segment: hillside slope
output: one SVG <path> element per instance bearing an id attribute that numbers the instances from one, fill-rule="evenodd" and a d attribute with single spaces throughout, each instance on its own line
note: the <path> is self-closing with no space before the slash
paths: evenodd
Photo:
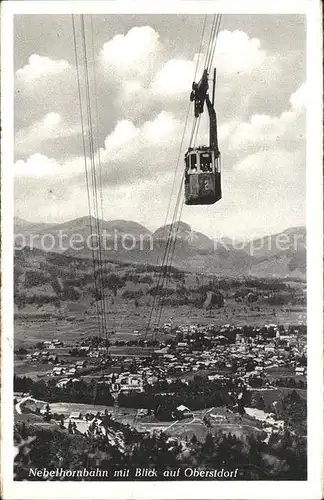
<path id="1" fill-rule="evenodd" d="M 247 275 L 265 277 L 306 277 L 306 227 L 290 228 L 280 233 L 253 240 L 244 244 L 227 239 L 213 240 L 182 221 L 178 221 L 172 233 L 173 242 L 172 249 L 173 255 L 172 264 L 181 269 L 232 276 Z M 77 219 L 54 225 L 27 222 L 20 219 L 15 219 L 15 234 L 24 234 L 26 247 L 31 242 L 34 248 L 60 253 L 72 258 L 92 259 L 97 253 L 98 238 L 96 236 L 91 240 L 90 236 L 97 234 L 99 226 L 101 237 L 102 260 L 154 265 L 160 265 L 165 254 L 167 240 L 170 236 L 170 225 L 161 226 L 153 233 L 137 222 L 119 219 L 110 221 L 98 221 L 94 218 L 82 217 Z"/>

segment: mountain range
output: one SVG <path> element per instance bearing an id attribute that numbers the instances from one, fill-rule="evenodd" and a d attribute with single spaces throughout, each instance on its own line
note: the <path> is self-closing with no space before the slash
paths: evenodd
<path id="1" fill-rule="evenodd" d="M 191 226 L 181 221 L 176 222 L 171 233 L 170 225 L 165 225 L 152 232 L 138 222 L 120 219 L 110 221 L 98 220 L 93 217 L 82 217 L 67 222 L 55 224 L 30 222 L 19 218 L 14 218 L 14 227 L 16 248 L 27 246 L 85 259 L 93 257 L 93 252 L 89 245 L 84 244 L 91 234 L 101 234 L 105 243 L 102 259 L 155 265 L 160 263 L 165 253 L 166 243 L 171 234 L 173 241 L 172 247 L 173 253 L 172 265 L 186 270 L 232 276 L 247 275 L 261 277 L 293 277 L 304 278 L 306 274 L 306 230 L 304 226 L 289 228 L 282 232 L 245 242 L 226 238 L 213 240 L 201 232 L 193 230 Z"/>

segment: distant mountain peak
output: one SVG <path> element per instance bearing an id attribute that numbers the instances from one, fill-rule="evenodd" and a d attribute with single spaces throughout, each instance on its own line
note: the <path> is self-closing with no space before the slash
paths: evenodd
<path id="1" fill-rule="evenodd" d="M 19 217 L 15 216 L 14 219 L 14 224 L 18 224 L 21 225 L 23 224 L 30 225 L 35 223 L 28 221 L 25 219 L 23 219 Z"/>
<path id="2" fill-rule="evenodd" d="M 282 277 L 296 275 L 304 276 L 306 271 L 306 226 L 289 227 L 280 233 L 270 235 L 237 244 L 238 240 L 225 237 L 213 240 L 204 234 L 193 229 L 188 223 L 178 220 L 173 225 L 174 230 L 172 236 L 176 241 L 173 254 L 173 263 L 175 267 L 222 275 L 236 275 L 277 276 Z M 170 235 L 170 224 L 162 226 L 153 233 L 143 226 L 135 221 L 123 219 L 117 219 L 109 221 L 99 220 L 100 229 L 110 245 L 117 234 L 118 252 L 113 246 L 105 252 L 105 258 L 115 261 L 148 264 L 156 264 L 161 261 L 167 240 Z M 97 233 L 97 220 L 92 216 L 83 216 L 73 220 L 55 224 L 27 222 L 19 217 L 14 217 L 15 227 L 15 234 L 22 234 L 27 237 L 31 235 L 41 237 L 49 234 L 53 236 L 56 245 L 49 251 L 56 253 L 62 253 L 58 238 L 61 232 L 64 234 L 64 252 L 68 255 L 81 258 L 91 259 L 91 250 L 85 246 L 80 249 L 74 249 L 68 243 L 74 234 L 80 234 L 86 240 L 91 233 Z M 128 235 L 135 237 L 136 244 L 133 250 L 125 249 L 121 244 Z M 146 238 L 147 234 L 153 237 L 153 247 L 151 248 L 152 241 Z M 38 240 L 33 238 L 33 244 L 36 249 Z M 143 239 L 146 244 L 141 246 Z M 37 248 L 42 251 L 40 244 Z"/>

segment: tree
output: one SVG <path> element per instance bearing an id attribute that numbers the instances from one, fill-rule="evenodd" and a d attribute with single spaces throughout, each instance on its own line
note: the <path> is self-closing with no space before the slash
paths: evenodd
<path id="1" fill-rule="evenodd" d="M 303 366 L 307 366 L 307 356 L 306 358 L 305 354 L 303 354 L 300 359 L 300 365 Z"/>
<path id="2" fill-rule="evenodd" d="M 124 287 L 126 282 L 125 278 L 123 278 L 117 275 L 117 274 L 112 273 L 103 277 L 103 282 L 104 286 L 106 286 L 111 290 L 112 290 L 114 296 L 116 298 L 118 289 Z"/>
<path id="3" fill-rule="evenodd" d="M 194 434 L 190 440 L 186 439 L 183 448 L 177 438 L 169 442 L 166 434 L 162 432 L 155 435 L 145 435 L 115 420 L 110 420 L 107 414 L 105 424 L 111 433 L 118 433 L 123 446 L 122 452 L 119 446 L 111 443 L 103 434 L 95 436 L 94 427 L 86 437 L 73 432 L 73 424 L 69 422 L 69 433 L 63 432 L 59 429 L 28 426 L 24 423 L 16 423 L 14 431 L 14 440 L 17 453 L 14 464 L 15 480 L 28 479 L 30 467 L 54 469 L 61 466 L 70 470 L 79 470 L 85 466 L 91 470 L 101 469 L 137 467 L 179 468 L 183 469 L 200 463 L 202 467 L 219 468 L 223 467 L 234 468 L 240 464 L 246 479 L 305 480 L 307 472 L 307 444 L 305 439 L 286 431 L 270 438 L 268 444 L 264 442 L 264 436 L 254 437 L 253 435 L 238 439 L 235 435 L 219 433 L 213 436 L 209 432 L 202 445 Z M 72 480 L 66 477 L 62 480 Z"/>
<path id="4" fill-rule="evenodd" d="M 238 368 L 238 364 L 236 360 L 233 360 L 232 365 L 232 373 L 236 373 Z"/>
<path id="5" fill-rule="evenodd" d="M 198 440 L 195 434 L 194 434 L 191 439 L 191 443 L 194 445 L 196 445 L 198 441 Z"/>
<path id="6" fill-rule="evenodd" d="M 260 410 L 264 410 L 265 408 L 265 402 L 263 397 L 261 396 L 260 396 L 257 402 L 257 408 Z"/>
<path id="7" fill-rule="evenodd" d="M 209 454 L 213 451 L 214 447 L 214 442 L 213 437 L 211 433 L 208 433 L 205 439 L 205 441 L 202 447 L 203 456 L 204 455 Z"/>

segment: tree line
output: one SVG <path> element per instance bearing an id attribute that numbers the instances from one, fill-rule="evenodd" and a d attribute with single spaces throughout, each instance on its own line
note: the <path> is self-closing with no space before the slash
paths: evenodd
<path id="1" fill-rule="evenodd" d="M 193 432 L 185 433 L 180 440 L 170 438 L 165 433 L 153 434 L 142 434 L 120 423 L 118 429 L 123 439 L 123 448 L 113 445 L 105 435 L 95 438 L 90 435 L 85 437 L 77 434 L 71 434 L 64 430 L 27 425 L 23 422 L 15 425 L 14 439 L 17 452 L 14 462 L 15 480 L 48 480 L 48 478 L 30 477 L 30 468 L 54 470 L 58 467 L 71 471 L 82 470 L 106 470 L 110 471 L 122 468 L 133 470 L 137 467 L 155 467 L 158 472 L 180 468 L 181 479 L 185 479 L 183 472 L 187 467 L 203 469 L 239 469 L 240 473 L 236 480 L 307 480 L 307 451 L 306 440 L 288 431 L 271 435 L 267 444 L 262 435 L 251 435 L 239 437 L 230 433 L 217 433 L 213 435 L 209 432 L 198 440 Z M 106 415 L 103 425 L 113 436 L 117 430 L 116 424 Z M 102 477 L 101 480 L 117 480 L 111 473 L 109 477 Z M 79 477 L 65 477 L 60 480 L 80 480 Z M 161 473 L 158 480 L 168 480 Z M 88 477 L 83 480 L 99 480 L 95 477 Z M 132 480 L 135 478 L 131 476 L 120 480 Z"/>

